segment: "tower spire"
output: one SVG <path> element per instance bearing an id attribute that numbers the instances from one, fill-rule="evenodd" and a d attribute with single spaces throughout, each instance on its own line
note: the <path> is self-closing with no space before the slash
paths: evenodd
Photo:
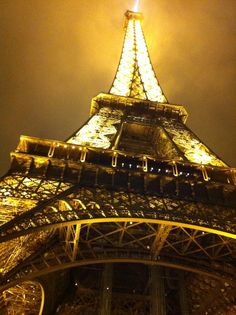
<path id="1" fill-rule="evenodd" d="M 120 61 L 116 75 L 109 93 L 112 94 L 159 102 L 162 103 L 168 103 L 159 84 L 152 66 L 149 55 L 144 35 L 142 29 L 141 22 L 143 19 L 143 15 L 135 10 L 138 10 L 139 1 L 137 0 L 134 7 L 134 11 L 127 11 L 125 14 L 125 30 L 126 28 L 124 43 Z"/>

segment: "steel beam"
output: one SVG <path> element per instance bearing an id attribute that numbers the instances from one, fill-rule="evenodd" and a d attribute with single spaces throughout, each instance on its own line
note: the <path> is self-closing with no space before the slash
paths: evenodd
<path id="1" fill-rule="evenodd" d="M 150 266 L 151 282 L 150 294 L 151 298 L 151 315 L 166 315 L 165 289 L 164 280 L 163 268 L 159 266 Z"/>
<path id="2" fill-rule="evenodd" d="M 178 274 L 178 278 L 179 296 L 181 310 L 181 314 L 184 315 L 190 315 L 188 302 L 187 291 L 186 292 L 185 277 L 184 272 L 180 271 Z"/>
<path id="3" fill-rule="evenodd" d="M 111 314 L 111 310 L 112 290 L 112 285 L 113 269 L 113 265 L 111 264 L 106 264 L 105 263 L 102 277 L 101 290 L 100 310 L 100 315 L 109 315 Z"/>
<path id="4" fill-rule="evenodd" d="M 168 236 L 170 231 L 171 231 L 172 227 L 173 226 L 167 225 L 159 225 L 158 228 L 157 233 L 151 248 L 151 254 L 153 259 L 157 259 L 158 255 L 159 256 Z"/>
<path id="5" fill-rule="evenodd" d="M 2 226 L 0 233 L 0 243 L 29 233 L 53 227 L 60 227 L 77 223 L 81 224 L 85 223 L 125 221 L 125 219 L 134 221 L 166 224 L 169 225 L 176 225 L 234 238 L 236 239 L 235 228 L 232 222 L 235 213 L 234 209 L 227 208 L 219 206 L 213 206 L 209 207 L 204 205 L 165 198 L 152 195 L 146 195 L 122 191 L 116 192 L 111 192 L 106 189 L 89 188 L 83 189 L 75 186 L 67 190 L 55 197 L 38 205 L 31 210 L 18 216 Z M 64 208 L 62 200 L 67 203 L 71 207 Z M 69 195 L 71 194 L 76 195 L 76 199 Z"/>

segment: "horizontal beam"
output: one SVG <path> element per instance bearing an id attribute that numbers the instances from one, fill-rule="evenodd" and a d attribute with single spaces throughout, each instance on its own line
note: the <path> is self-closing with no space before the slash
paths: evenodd
<path id="1" fill-rule="evenodd" d="M 119 253 L 114 252 L 102 257 L 97 257 L 93 259 L 86 259 L 74 261 L 71 261 L 61 254 L 60 259 L 64 261 L 63 263 L 58 263 L 58 257 L 55 256 L 54 264 L 51 256 L 49 254 L 49 260 L 50 264 L 45 264 L 45 257 L 39 257 L 38 260 L 32 261 L 29 265 L 24 267 L 21 271 L 9 278 L 3 278 L 0 287 L 0 292 L 27 280 L 33 280 L 50 273 L 63 270 L 82 266 L 98 264 L 117 263 L 130 263 L 151 265 L 155 265 L 190 272 L 199 274 L 204 276 L 208 276 L 221 281 L 226 281 L 232 283 L 236 282 L 235 275 L 224 272 L 222 268 L 218 270 L 214 270 L 211 266 L 206 263 L 202 265 L 196 260 L 178 258 L 174 257 L 173 259 L 169 258 L 162 258 L 158 260 L 153 260 L 150 255 L 144 255 L 137 253 L 131 255 L 130 252 L 124 251 L 120 251 Z"/>
<path id="2" fill-rule="evenodd" d="M 76 224 L 86 224 L 112 222 L 125 222 L 154 223 L 166 225 L 172 225 L 220 235 L 234 239 L 236 239 L 236 235 L 234 231 L 229 229 L 226 224 L 229 219 L 229 215 L 224 217 L 223 212 L 218 214 L 220 208 L 216 209 L 217 212 L 213 212 L 215 208 L 212 208 L 208 216 L 207 209 L 204 214 L 198 209 L 196 205 L 190 203 L 186 204 L 175 202 L 174 203 L 179 206 L 174 209 L 172 207 L 168 208 L 161 208 L 161 205 L 153 209 L 145 208 L 145 204 L 139 207 L 131 205 L 127 209 L 123 209 L 119 205 L 115 210 L 111 203 L 109 208 L 93 201 L 85 205 L 81 200 L 80 209 L 73 208 L 61 209 L 58 204 L 61 200 L 57 200 L 56 203 L 48 204 L 45 206 L 37 206 L 37 211 L 29 211 L 19 216 L 1 227 L 0 232 L 0 243 L 8 241 L 27 234 L 58 227 L 63 227 Z M 191 214 L 190 208 L 193 212 L 195 210 L 198 215 Z"/>
<path id="3" fill-rule="evenodd" d="M 224 236 L 231 238 L 236 239 L 236 234 L 235 227 L 232 222 L 235 215 L 235 210 L 218 206 L 213 206 L 209 207 L 199 203 L 187 202 L 154 196 L 129 193 L 122 191 L 112 192 L 105 189 L 91 188 L 81 188 L 75 186 L 48 201 L 43 202 L 31 210 L 13 219 L 1 227 L 0 234 L 0 242 L 4 242 L 34 232 L 54 227 L 62 227 L 77 224 L 87 224 L 107 222 L 127 222 L 131 221 L 135 222 L 152 223 L 167 225 L 173 225 L 193 229 Z"/>

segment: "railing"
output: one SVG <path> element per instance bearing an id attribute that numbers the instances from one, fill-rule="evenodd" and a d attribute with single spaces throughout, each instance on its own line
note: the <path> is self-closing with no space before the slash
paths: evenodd
<path id="1" fill-rule="evenodd" d="M 156 174 L 172 176 L 189 179 L 194 179 L 200 181 L 212 181 L 218 183 L 235 185 L 236 170 L 233 168 L 212 166 L 186 162 L 187 161 L 156 159 L 154 157 L 146 155 L 135 154 L 131 152 L 124 152 L 117 150 L 110 150 L 96 149 L 88 147 L 70 144 L 62 142 L 58 142 L 47 140 L 44 141 L 32 138 L 22 137 L 20 142 L 24 142 L 28 143 L 23 145 L 19 144 L 17 152 L 22 153 L 26 153 L 33 156 L 37 156 L 49 158 L 60 159 L 70 162 L 83 163 L 85 162 L 106 167 L 110 167 L 123 170 L 130 170 L 138 172 L 146 172 L 152 174 Z"/>

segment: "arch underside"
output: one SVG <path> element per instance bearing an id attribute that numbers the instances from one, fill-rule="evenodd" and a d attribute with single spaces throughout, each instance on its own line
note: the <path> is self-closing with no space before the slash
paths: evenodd
<path id="1" fill-rule="evenodd" d="M 34 208 L 20 215 L 1 227 L 2 246 L 8 251 L 10 242 L 24 239 L 30 235 L 35 238 L 35 242 L 31 242 L 32 246 L 30 254 L 24 259 L 16 259 L 12 269 L 2 273 L 1 289 L 5 290 L 24 281 L 31 280 L 49 273 L 75 267 L 93 264 L 116 263 L 138 263 L 163 266 L 200 274 L 230 282 L 234 282 L 235 270 L 233 266 L 236 250 L 234 227 L 231 222 L 233 210 L 219 206 L 209 205 L 150 195 L 145 195 L 122 191 L 110 191 L 99 188 L 81 188 L 75 187 L 51 200 L 40 203 Z"/>
<path id="2" fill-rule="evenodd" d="M 122 220 L 120 217 L 119 221 L 109 221 L 80 224 L 80 222 L 65 225 L 45 235 L 45 239 L 35 243 L 35 251 L 25 259 L 21 259 L 13 268 L 5 273 L 1 279 L 2 289 L 5 289 L 22 281 L 34 279 L 49 273 L 85 265 L 111 263 L 120 262 L 127 263 L 129 262 L 163 266 L 200 274 L 232 282 L 234 281 L 235 269 L 233 265 L 236 245 L 234 240 L 220 235 L 206 232 L 196 229 L 167 224 L 162 224 L 158 221 L 143 221 L 133 218 Z M 32 233 L 32 235 L 37 241 L 38 233 Z"/>

